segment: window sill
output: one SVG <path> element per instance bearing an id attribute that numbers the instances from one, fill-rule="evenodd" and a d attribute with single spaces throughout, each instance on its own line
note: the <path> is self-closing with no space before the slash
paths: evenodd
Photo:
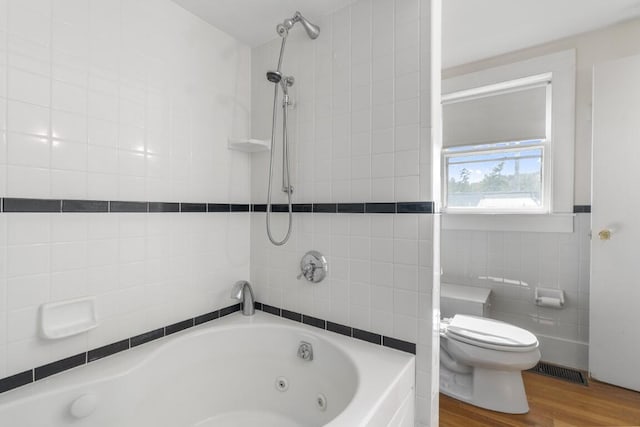
<path id="1" fill-rule="evenodd" d="M 573 232 L 573 226 L 575 214 L 571 213 L 555 214 L 494 214 L 478 213 L 474 214 L 452 213 L 446 213 L 442 215 L 442 228 L 446 230 L 466 230 L 491 231 L 545 232 L 568 233 Z"/>

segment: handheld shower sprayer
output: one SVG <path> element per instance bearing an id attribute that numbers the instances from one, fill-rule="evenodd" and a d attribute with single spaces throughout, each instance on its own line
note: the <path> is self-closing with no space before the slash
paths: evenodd
<path id="1" fill-rule="evenodd" d="M 274 92 L 271 141 L 272 145 L 270 157 L 266 217 L 266 229 L 269 240 L 275 245 L 279 246 L 285 244 L 289 239 L 292 228 L 292 199 L 293 187 L 290 180 L 289 150 L 287 125 L 288 109 L 291 104 L 288 93 L 288 88 L 294 85 L 295 80 L 293 76 L 285 76 L 281 70 L 285 47 L 289 31 L 296 23 L 300 22 L 310 39 L 315 39 L 319 36 L 320 28 L 307 20 L 300 12 L 296 12 L 293 17 L 285 19 L 282 23 L 276 26 L 276 32 L 282 39 L 278 63 L 276 70 L 267 71 L 266 76 L 268 81 L 274 84 Z M 282 185 L 282 191 L 287 194 L 288 204 L 288 228 L 285 237 L 281 240 L 274 239 L 271 232 L 271 220 L 270 222 L 273 166 L 278 102 L 278 92 L 280 86 L 283 92 L 282 107 L 282 158 L 283 162 Z"/>
<path id="2" fill-rule="evenodd" d="M 266 75 L 267 76 L 267 80 L 273 83 L 278 83 L 281 81 L 282 77 L 282 76 L 281 72 L 277 71 L 268 71 Z"/>

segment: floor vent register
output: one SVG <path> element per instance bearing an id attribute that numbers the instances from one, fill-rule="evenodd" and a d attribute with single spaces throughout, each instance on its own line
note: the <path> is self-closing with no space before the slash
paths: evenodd
<path id="1" fill-rule="evenodd" d="M 531 372 L 551 377 L 586 386 L 588 385 L 587 378 L 583 372 L 573 369 L 559 366 L 544 362 L 539 362 L 535 367 L 529 370 Z"/>

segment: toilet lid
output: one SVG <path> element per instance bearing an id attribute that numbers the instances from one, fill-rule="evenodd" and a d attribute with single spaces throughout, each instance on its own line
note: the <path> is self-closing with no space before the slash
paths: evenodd
<path id="1" fill-rule="evenodd" d="M 538 341 L 535 335 L 526 330 L 507 323 L 491 319 L 465 315 L 455 315 L 449 324 L 446 333 L 448 337 L 477 346 L 488 348 L 500 349 L 508 351 L 524 351 L 538 347 Z"/>

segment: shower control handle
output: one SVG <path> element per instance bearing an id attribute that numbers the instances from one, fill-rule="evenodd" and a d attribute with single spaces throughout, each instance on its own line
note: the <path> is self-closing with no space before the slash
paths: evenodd
<path id="1" fill-rule="evenodd" d="M 301 273 L 296 277 L 300 279 L 304 276 L 307 281 L 314 283 L 321 282 L 326 276 L 328 269 L 326 258 L 319 252 L 313 250 L 307 252 L 302 258 L 300 264 Z"/>
<path id="2" fill-rule="evenodd" d="M 298 281 L 300 279 L 304 276 L 307 280 L 312 281 L 314 269 L 315 269 L 313 265 L 311 264 L 307 264 L 302 268 L 302 272 L 297 276 Z"/>

